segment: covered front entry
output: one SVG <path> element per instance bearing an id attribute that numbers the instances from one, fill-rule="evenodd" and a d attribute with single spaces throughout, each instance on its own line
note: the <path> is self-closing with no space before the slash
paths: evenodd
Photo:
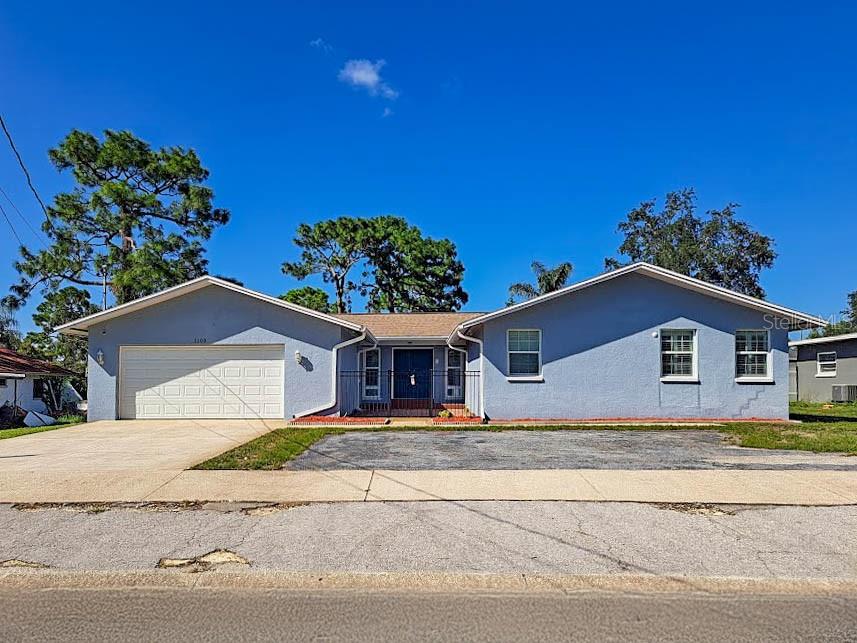
<path id="1" fill-rule="evenodd" d="M 284 417 L 284 346 L 123 346 L 120 353 L 119 409 L 121 419 L 212 418 L 239 418 L 256 419 Z"/>
<path id="2" fill-rule="evenodd" d="M 393 348 L 393 382 L 392 387 L 394 399 L 421 400 L 427 400 L 432 397 L 432 384 L 433 352 L 431 348 Z"/>

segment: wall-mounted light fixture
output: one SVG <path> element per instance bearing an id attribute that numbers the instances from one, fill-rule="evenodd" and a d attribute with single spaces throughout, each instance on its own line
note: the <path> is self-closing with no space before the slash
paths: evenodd
<path id="1" fill-rule="evenodd" d="M 96 361 L 99 365 L 103 366 L 105 362 L 105 358 L 103 350 L 99 349 L 97 350 L 95 357 Z"/>
<path id="2" fill-rule="evenodd" d="M 295 361 L 299 366 L 302 362 L 302 356 L 299 350 L 296 350 L 294 355 L 295 357 Z"/>

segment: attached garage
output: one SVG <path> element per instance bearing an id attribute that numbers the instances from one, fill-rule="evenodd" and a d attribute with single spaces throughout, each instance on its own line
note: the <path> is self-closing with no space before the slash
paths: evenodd
<path id="1" fill-rule="evenodd" d="M 219 418 L 273 419 L 284 417 L 284 345 L 222 346 L 122 346 L 120 350 L 119 415 L 121 419 Z"/>

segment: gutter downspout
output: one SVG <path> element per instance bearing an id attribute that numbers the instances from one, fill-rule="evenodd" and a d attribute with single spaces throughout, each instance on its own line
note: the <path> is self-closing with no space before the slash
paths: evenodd
<path id="1" fill-rule="evenodd" d="M 479 392 L 479 404 L 480 416 L 484 421 L 486 417 L 484 409 L 484 382 L 485 378 L 484 365 L 483 340 L 463 334 L 460 328 L 456 328 L 455 332 L 457 336 L 463 340 L 475 343 L 479 346 L 479 367 L 480 371 Z M 449 338 L 446 343 L 449 345 Z"/>
<path id="2" fill-rule="evenodd" d="M 366 339 L 368 332 L 365 327 L 359 336 L 339 343 L 332 347 L 332 397 L 329 402 L 321 406 L 304 411 L 295 415 L 294 419 L 320 413 L 336 406 L 338 394 L 338 354 L 340 349 L 362 341 Z M 372 340 L 376 346 L 378 342 L 373 338 Z"/>

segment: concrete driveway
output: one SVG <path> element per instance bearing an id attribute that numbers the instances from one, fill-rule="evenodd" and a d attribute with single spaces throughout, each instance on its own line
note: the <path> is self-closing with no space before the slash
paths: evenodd
<path id="1" fill-rule="evenodd" d="M 180 471 L 259 436 L 278 426 L 272 421 L 250 420 L 127 420 L 123 421 L 101 421 L 4 440 L 0 440 L 0 473 L 35 471 L 43 473 L 57 472 L 158 471 Z"/>
<path id="2" fill-rule="evenodd" d="M 470 431 L 435 432 L 431 431 L 353 432 L 329 436 L 284 466 L 290 470 L 311 470 L 374 469 L 408 471 L 417 470 L 535 470 L 560 469 L 667 470 L 802 470 L 857 471 L 857 458 L 833 454 L 816 454 L 798 451 L 754 449 L 729 445 L 718 431 L 681 429 L 648 431 L 589 430 L 476 432 Z"/>

